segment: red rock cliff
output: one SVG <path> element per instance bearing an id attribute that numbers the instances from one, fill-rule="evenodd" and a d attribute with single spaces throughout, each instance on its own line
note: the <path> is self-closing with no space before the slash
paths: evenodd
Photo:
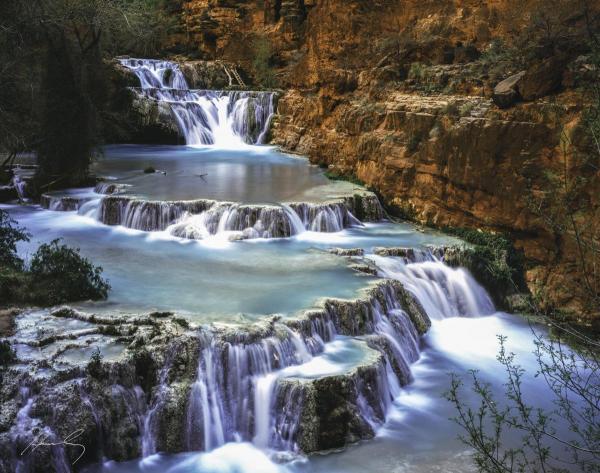
<path id="1" fill-rule="evenodd" d="M 584 44 L 591 25 L 597 20 L 598 4 L 581 0 L 193 0 L 182 4 L 180 33 L 171 39 L 201 57 L 236 61 L 245 71 L 253 71 L 256 40 L 266 37 L 271 45 L 271 67 L 276 70 L 278 83 L 286 91 L 280 100 L 272 140 L 287 149 L 308 155 L 312 162 L 326 165 L 339 174 L 353 175 L 380 193 L 390 207 L 417 220 L 439 226 L 462 226 L 510 233 L 528 260 L 527 280 L 533 293 L 542 293 L 546 303 L 580 312 L 584 309 L 577 289 L 585 285 L 577 239 L 571 230 L 559 229 L 551 220 L 552 206 L 541 206 L 552 192 L 550 175 L 581 175 L 585 182 L 578 190 L 576 220 L 596 237 L 600 223 L 600 179 L 597 168 L 582 166 L 569 145 L 584 140 L 581 119 L 584 103 L 577 78 L 588 66 Z M 496 91 L 495 104 L 491 97 L 498 82 L 524 70 Z"/>

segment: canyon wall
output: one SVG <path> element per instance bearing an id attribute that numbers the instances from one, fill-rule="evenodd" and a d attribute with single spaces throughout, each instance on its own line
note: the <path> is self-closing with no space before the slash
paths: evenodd
<path id="1" fill-rule="evenodd" d="M 592 227 L 592 242 L 600 219 L 598 168 L 581 163 L 573 150 L 587 140 L 581 120 L 586 101 L 580 89 L 580 77 L 593 71 L 585 45 L 590 28 L 597 22 L 598 4 L 581 0 L 228 0 L 195 0 L 182 3 L 178 32 L 170 37 L 171 45 L 201 59 L 220 59 L 235 63 L 251 76 L 265 47 L 277 83 L 284 91 L 273 128 L 272 141 L 288 150 L 308 155 L 312 162 L 328 167 L 332 173 L 355 177 L 380 194 L 392 213 L 439 227 L 456 226 L 509 233 L 525 254 L 528 286 L 546 304 L 578 312 L 587 310 L 577 289 L 590 285 L 580 267 L 586 256 L 572 228 L 557 228 L 551 197 L 559 192 L 561 176 L 581 177 L 572 221 Z M 498 83 L 512 75 L 511 83 L 494 90 Z"/>

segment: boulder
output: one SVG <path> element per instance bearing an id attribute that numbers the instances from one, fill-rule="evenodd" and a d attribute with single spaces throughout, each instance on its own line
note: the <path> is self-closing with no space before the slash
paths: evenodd
<path id="1" fill-rule="evenodd" d="M 495 104 L 502 108 L 507 108 L 515 104 L 521 97 L 519 90 L 519 86 L 526 73 L 524 70 L 511 76 L 497 84 L 494 89 L 492 97 Z"/>
<path id="2" fill-rule="evenodd" d="M 565 60 L 559 57 L 554 56 L 544 60 L 528 69 L 518 85 L 519 92 L 523 100 L 528 101 L 536 99 L 547 95 L 557 90 L 561 85 L 562 80 L 565 67 Z"/>

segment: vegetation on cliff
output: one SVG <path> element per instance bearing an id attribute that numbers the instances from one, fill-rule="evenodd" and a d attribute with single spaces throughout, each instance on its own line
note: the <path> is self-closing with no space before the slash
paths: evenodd
<path id="1" fill-rule="evenodd" d="M 260 86 L 266 88 L 271 89 L 277 87 L 277 79 L 275 73 L 275 69 L 271 63 L 273 54 L 272 47 L 269 39 L 264 36 L 258 36 L 253 40 L 254 58 L 252 63 L 255 77 Z"/>
<path id="2" fill-rule="evenodd" d="M 44 306 L 59 304 L 65 302 L 90 299 L 94 300 L 106 298 L 110 287 L 109 283 L 101 277 L 102 268 L 95 266 L 79 254 L 79 250 L 70 248 L 55 240 L 48 244 L 41 244 L 32 256 L 31 260 L 28 264 L 16 254 L 16 243 L 29 240 L 29 234 L 22 228 L 18 227 L 5 211 L 0 209 L 0 244 L 2 263 L 0 267 L 0 297 L 3 305 L 32 303 Z"/>
<path id="3" fill-rule="evenodd" d="M 491 295 L 497 305 L 502 308 L 513 309 L 508 302 L 508 296 L 528 291 L 524 278 L 524 265 L 522 252 L 516 250 L 512 241 L 506 235 L 462 228 L 447 227 L 443 230 L 460 238 L 471 245 L 456 252 L 449 252 L 445 258 L 446 262 L 452 266 L 459 266 L 469 268 L 476 280 L 482 284 Z"/>

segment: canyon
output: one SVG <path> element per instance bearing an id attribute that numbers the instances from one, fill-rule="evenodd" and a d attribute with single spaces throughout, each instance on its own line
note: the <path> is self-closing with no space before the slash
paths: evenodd
<path id="1" fill-rule="evenodd" d="M 494 408 L 514 403 L 529 418 L 510 382 L 515 372 L 518 390 L 553 430 L 537 447 L 554 449 L 547 467 L 562 466 L 571 454 L 564 447 L 586 439 L 591 449 L 573 454 L 584 471 L 596 461 L 597 361 L 570 347 L 560 331 L 559 315 L 593 330 L 600 319 L 595 298 L 600 185 L 595 142 L 595 103 L 589 89 L 600 69 L 589 40 L 600 17 L 600 7 L 585 0 L 442 0 L 179 0 L 167 3 L 170 17 L 158 59 L 108 54 L 97 64 L 107 78 L 99 107 L 104 144 L 98 147 L 82 182 L 36 188 L 35 179 L 44 159 L 22 152 L 7 166 L 11 180 L 3 189 L 0 214 L 8 236 L 24 231 L 6 245 L 16 262 L 14 288 L 43 245 L 64 241 L 105 287 L 103 295 L 54 299 L 41 308 L 10 301 L 0 306 L 0 472 L 121 473 L 318 473 L 479 471 L 460 416 L 486 401 L 480 425 L 498 426 Z M 522 456 L 536 466 L 536 447 L 523 440 L 524 427 L 498 431 L 500 445 L 525 444 Z M 571 414 L 582 406 L 591 420 L 588 431 Z M 39 282 L 54 290 L 61 273 Z"/>
<path id="2" fill-rule="evenodd" d="M 256 49 L 266 47 L 280 92 L 270 142 L 292 152 L 307 155 L 312 162 L 329 168 L 331 174 L 355 178 L 379 194 L 390 213 L 435 227 L 462 227 L 509 234 L 526 259 L 526 281 L 532 293 L 548 308 L 553 307 L 575 314 L 596 312 L 582 306 L 578 288 L 583 287 L 582 262 L 572 230 L 561 236 L 548 218 L 552 211 L 544 198 L 557 192 L 554 176 L 580 176 L 585 182 L 577 197 L 581 204 L 574 217 L 577 222 L 599 221 L 600 179 L 596 168 L 583 166 L 575 156 L 586 141 L 582 120 L 585 103 L 579 78 L 592 70 L 583 44 L 587 22 L 597 14 L 597 4 L 576 1 L 547 3 L 533 0 L 516 4 L 510 1 L 389 1 L 336 0 L 244 1 L 200 0 L 181 2 L 179 20 L 166 48 L 198 59 L 189 63 L 185 56 L 178 56 L 189 67 L 212 67 L 216 88 L 228 83 L 219 65 L 224 62 L 238 69 L 247 82 L 256 84 Z M 523 36 L 535 45 L 533 58 L 526 66 L 505 61 L 502 50 L 518 47 Z M 505 92 L 508 103 L 493 91 L 502 80 L 519 73 L 522 66 L 527 68 Z M 546 37 L 535 37 L 542 22 L 547 28 Z"/>

